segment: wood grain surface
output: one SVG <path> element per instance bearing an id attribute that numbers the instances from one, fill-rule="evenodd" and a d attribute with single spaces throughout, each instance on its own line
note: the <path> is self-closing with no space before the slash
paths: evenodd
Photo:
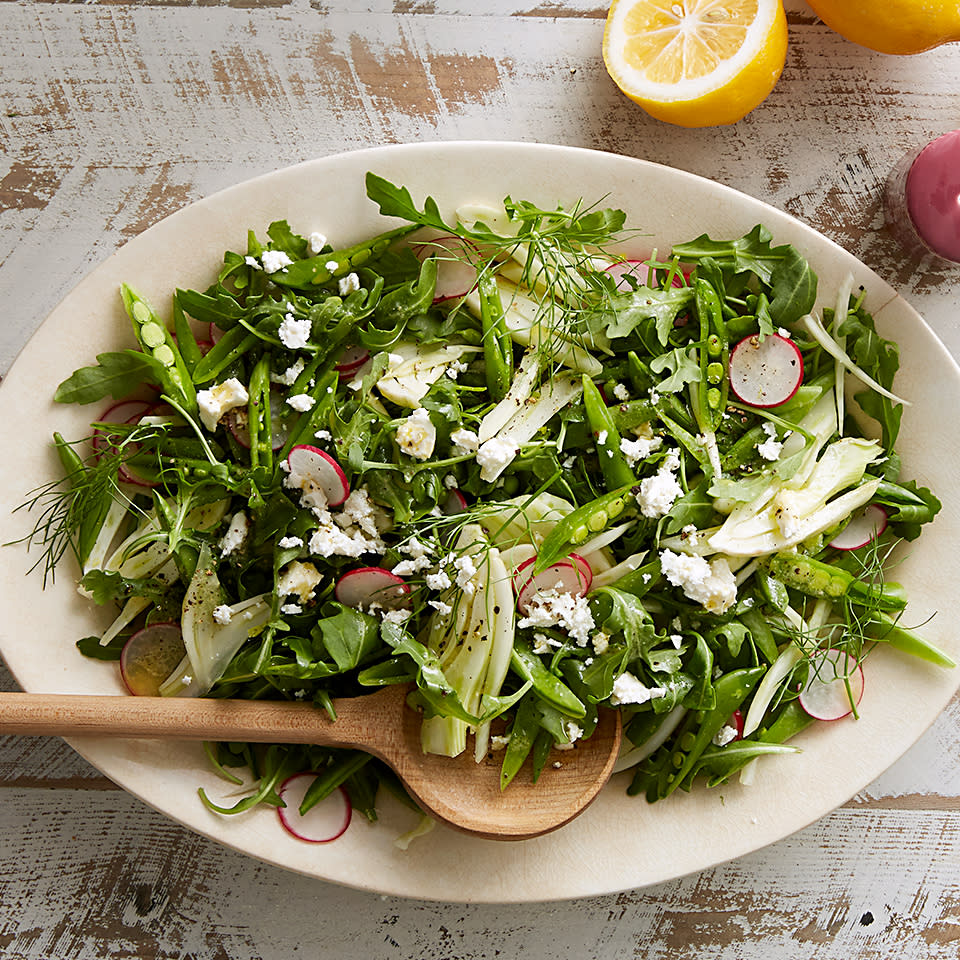
<path id="1" fill-rule="evenodd" d="M 701 174 L 759 197 L 816 227 L 877 270 L 923 313 L 955 357 L 960 356 L 960 269 L 906 254 L 884 224 L 880 190 L 888 172 L 905 151 L 960 124 L 960 44 L 908 58 L 887 57 L 856 47 L 826 29 L 801 0 L 787 0 L 791 50 L 781 82 L 763 105 L 734 127 L 687 131 L 653 121 L 615 90 L 599 58 L 606 5 L 598 0 L 185 0 L 72 2 L 4 0 L 0 6 L 0 373 L 57 302 L 98 262 L 159 219 L 208 193 L 293 162 L 361 147 L 414 140 L 501 139 L 564 143 L 637 156 Z M 348 957 L 381 958 L 667 958 L 681 960 L 956 958 L 960 953 L 960 701 L 955 700 L 921 741 L 861 795 L 801 833 L 733 863 L 649 889 L 558 905 L 457 906 L 370 896 L 268 867 L 188 832 L 117 789 L 59 741 L 0 737 L 0 957 L 11 960 Z M 0 690 L 16 687 L 0 667 Z"/>

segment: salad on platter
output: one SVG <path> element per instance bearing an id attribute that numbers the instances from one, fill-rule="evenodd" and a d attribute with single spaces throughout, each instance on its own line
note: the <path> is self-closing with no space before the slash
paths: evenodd
<path id="1" fill-rule="evenodd" d="M 851 277 L 817 313 L 817 277 L 797 248 L 775 243 L 762 225 L 731 241 L 702 236 L 635 259 L 624 253 L 643 241 L 619 210 L 581 204 L 547 209 L 508 197 L 499 207 L 464 204 L 448 219 L 429 196 L 420 208 L 406 189 L 369 172 L 367 196 L 401 225 L 346 248 L 277 220 L 241 252 L 228 252 L 206 290 L 175 289 L 170 322 L 130 286 L 120 291 L 137 346 L 100 354 L 57 387 L 57 402 L 102 405 L 87 438 L 54 437 L 64 476 L 32 492 L 25 506 L 39 515 L 31 538 L 47 577 L 69 553 L 77 561 L 81 594 L 116 613 L 103 635 L 79 639 L 82 654 L 117 663 L 131 695 L 298 699 L 335 715 L 334 700 L 391 684 L 409 684 L 408 705 L 422 713 L 422 749 L 437 755 L 501 756 L 501 786 L 563 766 L 564 754 L 593 733 L 600 710 L 621 710 L 626 734 L 618 769 L 633 771 L 628 790 L 653 802 L 702 782 L 750 781 L 764 755 L 793 752 L 792 738 L 811 723 L 855 716 L 864 687 L 864 661 L 879 643 L 949 668 L 952 660 L 902 619 L 907 596 L 891 578 L 900 542 L 915 540 L 941 507 L 934 494 L 902 473 L 895 445 L 906 400 L 893 391 L 899 348 L 878 334 Z M 249 767 L 254 786 L 229 808 L 200 793 L 210 809 L 230 814 L 264 802 L 282 808 L 288 784 L 302 815 L 331 794 L 375 820 L 379 788 L 403 794 L 395 774 L 367 753 L 318 746 L 206 744 L 211 763 L 227 778 Z"/>

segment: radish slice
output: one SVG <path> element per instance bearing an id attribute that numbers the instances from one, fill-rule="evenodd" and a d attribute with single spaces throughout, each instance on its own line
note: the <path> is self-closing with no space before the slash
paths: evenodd
<path id="1" fill-rule="evenodd" d="M 831 648 L 826 650 L 817 672 L 812 671 L 798 698 L 800 705 L 807 714 L 819 720 L 834 721 L 848 716 L 853 710 L 853 705 L 859 704 L 863 694 L 864 680 L 862 668 L 855 659 L 842 651 Z M 846 682 L 849 678 L 849 693 Z"/>
<path id="2" fill-rule="evenodd" d="M 340 356 L 337 364 L 335 368 L 338 372 L 346 376 L 349 376 L 356 372 L 370 357 L 369 351 L 364 347 L 357 345 L 351 345 L 346 347 Z"/>
<path id="3" fill-rule="evenodd" d="M 855 515 L 839 534 L 830 541 L 829 546 L 841 550 L 847 551 L 857 549 L 868 544 L 885 530 L 888 522 L 888 515 L 886 510 L 878 504 L 868 504 L 864 509 Z"/>
<path id="4" fill-rule="evenodd" d="M 626 277 L 632 277 L 638 286 L 649 286 L 654 277 L 654 272 L 645 261 L 631 259 L 616 262 L 605 268 L 605 272 L 615 279 L 618 290 L 629 291 L 633 289 Z M 679 288 L 683 285 L 679 275 L 674 275 L 671 286 Z"/>
<path id="5" fill-rule="evenodd" d="M 568 558 L 577 565 L 586 584 L 584 593 L 588 593 L 592 584 L 593 576 L 593 571 L 591 565 L 582 555 L 575 553 L 570 553 Z"/>
<path id="6" fill-rule="evenodd" d="M 213 347 L 215 345 L 213 340 L 197 340 L 197 346 L 200 351 L 201 355 L 205 356 Z"/>
<path id="7" fill-rule="evenodd" d="M 514 575 L 514 587 L 517 594 L 517 606 L 519 613 L 528 614 L 530 602 L 536 594 L 544 591 L 553 590 L 579 597 L 585 596 L 589 589 L 592 573 L 588 575 L 589 565 L 580 557 L 580 562 L 569 560 L 561 561 L 548 567 L 536 575 L 523 579 L 523 571 L 536 561 L 534 557 L 520 565 Z M 517 586 L 522 580 L 522 586 Z"/>
<path id="8" fill-rule="evenodd" d="M 794 342 L 777 334 L 770 334 L 760 341 L 759 336 L 753 335 L 743 338 L 731 351 L 729 359 L 729 375 L 731 391 L 743 402 L 756 407 L 766 408 L 780 405 L 791 398 L 802 383 L 804 370 L 802 355 Z"/>
<path id="9" fill-rule="evenodd" d="M 364 567 L 349 571 L 341 576 L 335 587 L 335 597 L 340 603 L 357 609 L 368 610 L 375 605 L 383 609 L 398 609 L 406 605 L 410 589 L 409 584 L 399 576 L 381 567 Z"/>
<path id="10" fill-rule="evenodd" d="M 155 412 L 158 407 L 155 403 L 139 400 L 125 400 L 110 406 L 98 419 L 105 423 L 130 424 L 138 423 L 141 418 Z M 145 487 L 152 487 L 156 485 L 136 474 L 128 465 L 121 463 L 118 468 L 118 477 L 121 481 Z M 118 449 L 108 441 L 109 430 L 96 430 L 92 438 L 92 446 L 97 453 L 104 452 L 108 449 Z M 131 451 L 135 452 L 135 447 L 131 447 Z"/>
<path id="11" fill-rule="evenodd" d="M 289 421 L 288 416 L 290 409 L 285 402 L 286 398 L 282 391 L 271 387 L 270 396 L 271 422 L 271 446 L 274 451 L 281 449 L 285 444 L 289 436 Z M 246 407 L 238 407 L 228 412 L 225 418 L 226 424 L 239 444 L 247 449 L 251 448 L 248 421 L 248 411 Z"/>
<path id="12" fill-rule="evenodd" d="M 421 261 L 433 256 L 437 259 L 437 278 L 433 304 L 455 299 L 463 299 L 478 283 L 477 270 L 474 262 L 478 254 L 476 246 L 462 238 L 454 235 L 444 235 L 430 241 L 413 245 L 412 250 Z"/>
<path id="13" fill-rule="evenodd" d="M 453 488 L 440 506 L 443 513 L 449 516 L 456 515 L 465 512 L 468 507 L 468 503 L 462 492 L 458 488 Z"/>
<path id="14" fill-rule="evenodd" d="M 335 459 L 325 452 L 311 445 L 297 445 L 292 448 L 287 458 L 290 485 L 302 490 L 319 489 L 323 494 L 329 506 L 339 506 L 347 499 L 350 489 L 344 472 Z"/>
<path id="15" fill-rule="evenodd" d="M 304 772 L 289 776 L 279 787 L 278 794 L 286 806 L 277 808 L 278 817 L 282 827 L 295 838 L 309 843 L 327 843 L 340 838 L 349 826 L 352 818 L 352 807 L 346 790 L 341 786 L 311 808 L 303 816 L 298 810 L 307 791 L 316 779 L 316 773 Z"/>
<path id="16" fill-rule="evenodd" d="M 161 686 L 182 660 L 186 653 L 179 623 L 156 623 L 133 634 L 126 642 L 121 652 L 120 663 L 121 678 L 130 693 L 136 696 L 159 696 Z"/>
<path id="17" fill-rule="evenodd" d="M 744 715 L 739 708 L 732 713 L 730 720 L 730 725 L 736 729 L 737 733 L 735 740 L 742 739 L 744 727 Z"/>

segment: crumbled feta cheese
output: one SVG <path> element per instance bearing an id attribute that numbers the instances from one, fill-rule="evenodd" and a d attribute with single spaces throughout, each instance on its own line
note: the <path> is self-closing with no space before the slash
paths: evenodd
<path id="1" fill-rule="evenodd" d="M 320 254 L 327 243 L 327 239 L 324 234 L 317 232 L 312 232 L 308 238 L 308 244 L 310 253 L 314 255 Z"/>
<path id="2" fill-rule="evenodd" d="M 490 749 L 493 751 L 499 751 L 505 749 L 508 745 L 510 741 L 510 736 L 492 735 L 489 741 Z"/>
<path id="3" fill-rule="evenodd" d="M 439 591 L 447 589 L 452 585 L 449 575 L 442 570 L 435 573 L 427 574 L 425 578 L 425 583 L 428 589 Z"/>
<path id="4" fill-rule="evenodd" d="M 661 570 L 671 584 L 681 588 L 688 598 L 699 603 L 711 613 L 722 614 L 736 601 L 736 580 L 726 560 L 721 557 L 708 562 L 705 558 L 665 550 L 660 553 Z"/>
<path id="5" fill-rule="evenodd" d="M 551 648 L 563 646 L 560 642 L 540 632 L 535 632 L 533 636 L 534 642 L 533 649 L 533 653 L 540 655 L 551 653 Z"/>
<path id="6" fill-rule="evenodd" d="M 483 443 L 477 451 L 476 460 L 481 469 L 480 475 L 481 479 L 487 482 L 492 482 L 498 478 L 500 474 L 513 460 L 519 451 L 519 447 L 510 436 L 504 437 L 493 437 Z"/>
<path id="7" fill-rule="evenodd" d="M 671 634 L 669 637 L 670 640 L 675 649 L 680 649 L 683 641 L 682 635 L 678 634 Z"/>
<path id="8" fill-rule="evenodd" d="M 432 455 L 436 440 L 436 429 L 430 418 L 429 413 L 425 408 L 419 407 L 409 414 L 397 429 L 396 436 L 397 442 L 402 452 L 416 459 L 425 460 Z"/>
<path id="9" fill-rule="evenodd" d="M 312 409 L 316 402 L 314 398 L 308 394 L 295 394 L 286 398 L 286 403 L 298 412 L 306 412 Z"/>
<path id="10" fill-rule="evenodd" d="M 690 546 L 696 546 L 699 542 L 700 532 L 694 524 L 687 524 L 680 530 L 681 538 L 688 542 Z"/>
<path id="11" fill-rule="evenodd" d="M 610 638 L 608 634 L 598 631 L 592 636 L 592 644 L 594 652 L 597 656 L 604 654 L 607 650 L 609 646 Z"/>
<path id="12" fill-rule="evenodd" d="M 616 399 L 622 402 L 629 400 L 630 394 L 628 389 L 623 383 L 616 383 L 613 389 L 613 394 Z"/>
<path id="13" fill-rule="evenodd" d="M 407 621 L 412 615 L 412 611 L 401 609 L 388 610 L 382 613 L 382 621 L 397 625 L 401 625 Z"/>
<path id="14" fill-rule="evenodd" d="M 586 646 L 590 633 L 596 626 L 586 597 L 576 597 L 569 593 L 554 588 L 539 591 L 527 602 L 527 614 L 516 623 L 519 628 L 559 626 L 563 630 L 581 646 Z"/>
<path id="15" fill-rule="evenodd" d="M 326 261 L 324 265 L 326 270 L 333 272 L 339 268 L 339 262 L 333 259 Z"/>
<path id="16" fill-rule="evenodd" d="M 641 481 L 636 499 L 644 516 L 654 518 L 666 515 L 683 492 L 674 472 L 679 468 L 679 458 L 672 451 L 664 460 L 656 474 Z"/>
<path id="17" fill-rule="evenodd" d="M 601 446 L 605 444 L 608 436 L 608 430 L 601 430 L 597 436 L 597 443 Z"/>
<path id="18" fill-rule="evenodd" d="M 286 386 L 292 386 L 302 372 L 305 365 L 303 359 L 298 359 L 295 363 L 287 368 L 284 372 L 279 374 L 275 373 L 271 373 L 271 381 Z"/>
<path id="19" fill-rule="evenodd" d="M 186 674 L 181 679 L 181 683 L 184 687 L 188 687 L 193 681 L 192 675 Z"/>
<path id="20" fill-rule="evenodd" d="M 322 579 L 321 575 L 313 564 L 308 562 L 292 561 L 283 568 L 277 583 L 277 595 L 284 597 L 295 593 L 303 603 L 309 600 L 314 596 L 315 589 Z"/>
<path id="21" fill-rule="evenodd" d="M 765 441 L 756 445 L 756 448 L 761 457 L 769 461 L 774 461 L 779 458 L 783 445 L 783 443 L 777 439 L 777 433 L 776 426 L 769 421 L 764 421 L 762 428 L 767 437 Z"/>
<path id="22" fill-rule="evenodd" d="M 223 604 L 214 608 L 212 613 L 213 619 L 217 624 L 224 625 L 229 624 L 232 619 L 232 612 L 230 606 L 225 604 Z"/>
<path id="23" fill-rule="evenodd" d="M 428 601 L 428 605 L 434 608 L 441 617 L 449 617 L 453 609 L 452 605 L 443 601 L 437 600 Z"/>
<path id="24" fill-rule="evenodd" d="M 360 290 L 360 281 L 358 275 L 354 272 L 352 272 L 339 279 L 338 286 L 340 296 L 345 296 L 353 292 Z"/>
<path id="25" fill-rule="evenodd" d="M 459 428 L 451 433 L 451 440 L 464 454 L 469 453 L 473 453 L 477 451 L 479 444 L 478 436 L 475 432 L 464 428 Z"/>
<path id="26" fill-rule="evenodd" d="M 258 271 L 263 269 L 261 265 L 255 257 L 249 255 L 244 257 L 244 261 L 246 265 Z"/>
<path id="27" fill-rule="evenodd" d="M 636 704 L 644 704 L 650 700 L 665 696 L 667 692 L 666 687 L 647 687 L 636 676 L 629 672 L 624 672 L 615 678 L 611 695 L 609 701 L 611 705 Z"/>
<path id="28" fill-rule="evenodd" d="M 576 463 L 576 457 L 571 455 L 563 461 L 562 466 L 564 470 L 572 470 Z"/>
<path id="29" fill-rule="evenodd" d="M 465 361 L 457 360 L 453 360 L 446 368 L 445 373 L 448 378 L 452 380 L 457 380 L 459 374 L 465 372 L 468 368 L 469 364 Z"/>
<path id="30" fill-rule="evenodd" d="M 570 743 L 582 738 L 584 731 L 582 727 L 577 724 L 572 720 L 566 720 L 563 725 L 563 729 L 567 736 Z"/>
<path id="31" fill-rule="evenodd" d="M 295 536 L 285 536 L 278 541 L 278 546 L 282 549 L 286 549 L 303 546 L 304 542 L 302 538 Z"/>
<path id="32" fill-rule="evenodd" d="M 392 572 L 398 576 L 409 576 L 417 573 L 431 566 L 433 561 L 427 556 L 420 556 L 422 557 L 408 559 L 400 562 L 393 567 Z"/>
<path id="33" fill-rule="evenodd" d="M 738 732 L 736 728 L 730 725 L 725 725 L 713 736 L 712 743 L 716 746 L 721 747 L 726 745 L 737 738 Z"/>
<path id="34" fill-rule="evenodd" d="M 271 274 L 291 265 L 294 261 L 283 251 L 268 250 L 263 252 L 261 259 L 264 272 Z"/>
<path id="35" fill-rule="evenodd" d="M 233 515 L 227 530 L 220 543 L 221 555 L 226 557 L 242 547 L 249 529 L 249 521 L 244 511 L 239 511 Z"/>
<path id="36" fill-rule="evenodd" d="M 314 432 L 314 437 L 317 439 L 323 441 L 330 441 L 333 439 L 332 435 L 330 431 L 325 429 L 320 429 Z"/>
<path id="37" fill-rule="evenodd" d="M 778 328 L 777 333 L 782 337 L 786 339 L 790 339 L 791 335 L 790 331 L 782 326 Z"/>
<path id="38" fill-rule="evenodd" d="M 300 605 L 292 603 L 288 603 L 280 606 L 280 612 L 284 614 L 291 615 L 302 613 L 302 608 Z"/>
<path id="39" fill-rule="evenodd" d="M 197 400 L 201 421 L 208 431 L 214 432 L 220 419 L 229 411 L 238 407 L 245 406 L 249 401 L 249 395 L 243 384 L 235 376 L 209 389 L 197 391 Z"/>
<path id="40" fill-rule="evenodd" d="M 476 575 L 478 571 L 475 563 L 471 556 L 464 554 L 456 558 L 453 565 L 457 571 L 457 577 L 456 582 L 458 587 L 462 590 L 468 593 L 473 593 L 474 587 L 473 579 Z"/>
<path id="41" fill-rule="evenodd" d="M 291 350 L 304 348 L 308 345 L 312 327 L 312 321 L 307 317 L 296 317 L 291 313 L 287 313 L 282 321 L 278 330 L 278 336 L 284 346 Z"/>

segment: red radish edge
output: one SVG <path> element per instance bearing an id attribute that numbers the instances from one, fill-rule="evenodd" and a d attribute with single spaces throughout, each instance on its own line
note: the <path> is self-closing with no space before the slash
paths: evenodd
<path id="1" fill-rule="evenodd" d="M 864 678 L 862 668 L 853 657 L 839 650 L 830 647 L 818 673 L 811 673 L 797 700 L 802 708 L 809 716 L 819 720 L 832 721 L 841 719 L 852 713 L 854 706 L 860 703 L 864 688 Z M 853 694 L 853 706 L 849 695 L 843 673 L 849 674 L 850 688 Z M 843 672 L 835 667 L 841 656 L 847 660 Z M 830 654 L 837 655 L 831 659 Z"/>
<path id="2" fill-rule="evenodd" d="M 888 513 L 880 504 L 868 504 L 862 511 L 854 516 L 847 525 L 830 541 L 829 546 L 839 550 L 847 551 L 857 549 L 866 545 L 885 531 L 888 521 Z"/>
<path id="3" fill-rule="evenodd" d="M 138 400 L 123 400 L 112 405 L 99 417 L 99 421 L 106 423 L 133 424 L 137 422 L 144 416 L 153 413 L 158 409 L 158 405 L 150 401 Z M 153 487 L 157 485 L 140 477 L 122 462 L 117 469 L 118 477 L 121 481 L 135 485 L 146 487 Z M 96 430 L 91 441 L 95 452 L 99 453 L 107 448 L 108 444 L 102 430 Z"/>
<path id="4" fill-rule="evenodd" d="M 424 260 L 431 256 L 442 255 L 437 257 L 437 277 L 433 303 L 436 304 L 455 299 L 461 299 L 477 286 L 478 280 L 475 267 L 459 258 L 449 259 L 442 256 L 443 250 L 452 250 L 455 254 L 467 256 L 478 252 L 476 246 L 468 240 L 454 235 L 443 235 L 432 240 L 413 244 L 412 249 L 419 259 Z"/>
<path id="5" fill-rule="evenodd" d="M 781 405 L 793 397 L 803 381 L 804 367 L 801 352 L 792 340 L 775 333 L 769 334 L 762 340 L 755 334 L 744 338 L 732 348 L 729 358 L 729 375 L 730 389 L 742 402 L 758 408 L 767 408 Z"/>
<path id="6" fill-rule="evenodd" d="M 347 791 L 341 785 L 323 800 L 316 804 L 304 815 L 300 815 L 299 808 L 304 796 L 318 775 L 310 772 L 303 772 L 290 775 L 279 787 L 278 793 L 286 806 L 277 808 L 278 818 L 283 829 L 296 839 L 311 843 L 329 843 L 343 835 L 350 825 L 352 818 L 352 806 Z"/>
<path id="7" fill-rule="evenodd" d="M 592 571 L 586 560 L 578 555 L 572 553 L 569 560 L 560 561 L 548 567 L 539 573 L 526 578 L 522 577 L 522 572 L 536 562 L 536 557 L 530 558 L 519 565 L 514 574 L 513 583 L 517 598 L 517 608 L 522 615 L 529 611 L 529 604 L 535 594 L 542 591 L 556 589 L 559 581 L 561 591 L 577 597 L 586 596 L 592 581 Z"/>
<path id="8" fill-rule="evenodd" d="M 274 451 L 280 450 L 285 444 L 289 436 L 288 424 L 283 415 L 289 410 L 285 403 L 286 397 L 279 388 L 271 387 L 270 396 L 271 418 L 271 446 Z M 226 425 L 238 443 L 247 450 L 250 446 L 249 426 L 246 421 L 248 414 L 247 407 L 240 407 L 229 411 L 226 416 Z"/>
<path id="9" fill-rule="evenodd" d="M 351 345 L 346 347 L 340 357 L 335 369 L 343 375 L 348 376 L 356 372 L 370 357 L 369 351 L 364 347 L 357 345 Z"/>
<path id="10" fill-rule="evenodd" d="M 736 709 L 732 714 L 728 722 L 736 731 L 736 736 L 734 737 L 734 741 L 742 739 L 744 726 L 744 716 L 740 709 Z"/>
<path id="11" fill-rule="evenodd" d="M 451 488 L 441 507 L 443 513 L 448 516 L 459 514 L 467 510 L 468 503 L 462 492 L 457 488 Z"/>
<path id="12" fill-rule="evenodd" d="M 160 687 L 181 661 L 185 652 L 180 625 L 172 622 L 152 624 L 134 633 L 123 646 L 119 662 L 121 677 L 128 691 L 134 696 L 158 696 Z"/>
<path id="13" fill-rule="evenodd" d="M 399 576 L 382 567 L 362 567 L 344 573 L 337 582 L 335 588 L 335 599 L 346 606 L 358 609 L 367 609 L 375 604 L 384 609 L 394 609 L 405 606 L 410 589 L 409 584 Z"/>
<path id="14" fill-rule="evenodd" d="M 329 506 L 339 506 L 348 498 L 350 490 L 345 473 L 335 459 L 325 452 L 314 446 L 304 444 L 293 446 L 287 458 L 291 478 L 297 475 L 311 481 L 322 490 Z"/>

